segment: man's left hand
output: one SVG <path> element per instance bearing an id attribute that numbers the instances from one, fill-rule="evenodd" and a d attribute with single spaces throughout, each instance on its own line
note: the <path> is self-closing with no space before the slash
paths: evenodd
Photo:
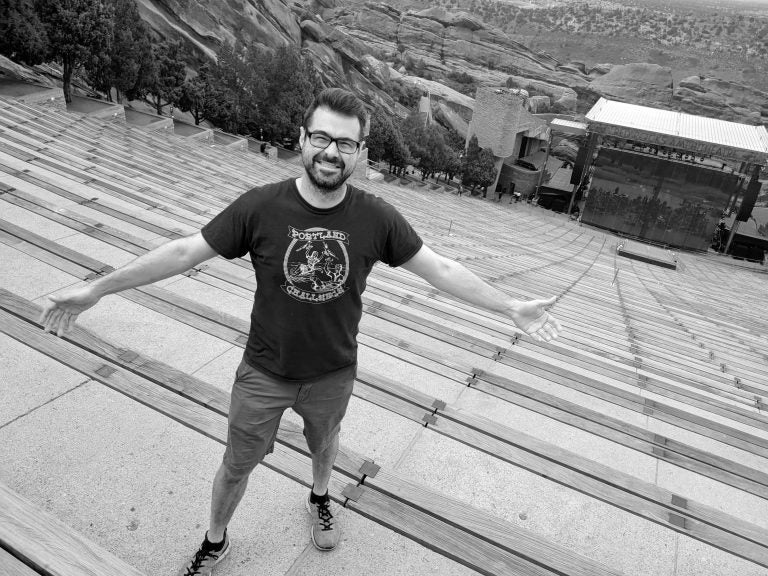
<path id="1" fill-rule="evenodd" d="M 556 296 L 548 299 L 542 299 L 518 302 L 510 312 L 509 315 L 518 327 L 531 337 L 538 341 L 549 341 L 558 337 L 562 329 L 558 320 L 548 313 L 546 310 L 556 302 Z"/>

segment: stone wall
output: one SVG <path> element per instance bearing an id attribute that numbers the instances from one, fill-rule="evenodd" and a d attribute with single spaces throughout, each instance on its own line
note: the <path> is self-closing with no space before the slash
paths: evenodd
<path id="1" fill-rule="evenodd" d="M 468 140 L 473 135 L 477 136 L 479 146 L 484 149 L 490 149 L 496 157 L 506 158 L 516 153 L 516 147 L 519 147 L 518 134 L 526 131 L 537 124 L 525 108 L 525 103 L 522 97 L 505 90 L 479 89 L 476 96 L 475 107 L 468 135 Z"/>
<path id="2" fill-rule="evenodd" d="M 66 102 L 62 88 L 41 88 L 41 91 L 17 97 L 16 99 L 24 103 L 32 105 L 38 105 L 53 108 L 57 110 L 66 112 Z"/>
<path id="3" fill-rule="evenodd" d="M 125 124 L 126 122 L 125 108 L 121 105 L 106 106 L 106 105 L 102 110 L 98 110 L 87 113 L 87 116 L 107 120 L 118 123 Z"/>
<path id="4" fill-rule="evenodd" d="M 499 189 L 507 190 L 510 183 L 515 182 L 515 192 L 521 194 L 524 198 L 534 192 L 537 187 L 541 173 L 541 171 L 533 171 L 517 166 L 508 164 L 504 164 L 501 171 L 498 182 L 497 187 Z"/>
<path id="5" fill-rule="evenodd" d="M 168 133 L 173 133 L 174 129 L 174 124 L 172 118 L 163 118 L 151 123 L 143 126 L 135 126 L 138 128 L 149 131 L 164 131 Z"/>
<path id="6" fill-rule="evenodd" d="M 198 133 L 187 136 L 187 139 L 206 144 L 212 144 L 214 140 L 214 135 L 213 130 L 209 129 L 207 130 L 203 130 Z"/>

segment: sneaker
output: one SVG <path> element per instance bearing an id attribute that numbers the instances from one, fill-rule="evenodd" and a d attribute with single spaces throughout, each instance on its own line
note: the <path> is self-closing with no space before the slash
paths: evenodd
<path id="1" fill-rule="evenodd" d="M 193 558 L 179 570 L 178 576 L 210 576 L 215 565 L 219 563 L 228 553 L 230 548 L 230 544 L 228 536 L 225 530 L 224 539 L 224 546 L 219 550 L 212 550 L 210 542 L 207 541 L 207 536 Z"/>
<path id="2" fill-rule="evenodd" d="M 311 538 L 314 545 L 318 550 L 325 551 L 333 550 L 337 545 L 340 539 L 340 528 L 331 510 L 331 501 L 327 494 L 325 497 L 318 502 L 314 503 L 311 500 L 312 492 L 306 502 L 307 510 L 312 517 Z"/>

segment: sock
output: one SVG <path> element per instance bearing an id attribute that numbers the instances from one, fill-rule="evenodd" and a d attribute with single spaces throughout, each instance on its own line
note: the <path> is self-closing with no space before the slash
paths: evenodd
<path id="1" fill-rule="evenodd" d="M 310 498 L 310 502 L 314 504 L 326 501 L 329 499 L 327 489 L 324 495 L 317 495 L 312 491 L 311 490 Z"/>
<path id="2" fill-rule="evenodd" d="M 206 531 L 205 539 L 204 543 L 207 549 L 209 549 L 213 551 L 217 551 L 223 548 L 224 544 L 226 540 L 226 535 L 227 533 L 225 528 L 223 539 L 219 542 L 213 543 L 208 538 L 208 532 Z"/>

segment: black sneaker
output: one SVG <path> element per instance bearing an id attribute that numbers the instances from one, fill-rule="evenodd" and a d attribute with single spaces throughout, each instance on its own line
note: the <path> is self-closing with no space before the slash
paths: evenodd
<path id="1" fill-rule="evenodd" d="M 219 563 L 227 554 L 230 548 L 230 544 L 228 536 L 225 529 L 223 547 L 217 550 L 212 548 L 212 544 L 207 539 L 207 535 L 200 548 L 192 559 L 180 569 L 177 576 L 210 576 L 215 565 Z"/>
<path id="2" fill-rule="evenodd" d="M 325 551 L 333 550 L 337 546 L 340 539 L 341 530 L 331 510 L 331 501 L 327 494 L 324 498 L 318 498 L 318 502 L 312 502 L 312 492 L 306 502 L 307 510 L 312 517 L 311 537 L 314 545 L 318 550 Z"/>

